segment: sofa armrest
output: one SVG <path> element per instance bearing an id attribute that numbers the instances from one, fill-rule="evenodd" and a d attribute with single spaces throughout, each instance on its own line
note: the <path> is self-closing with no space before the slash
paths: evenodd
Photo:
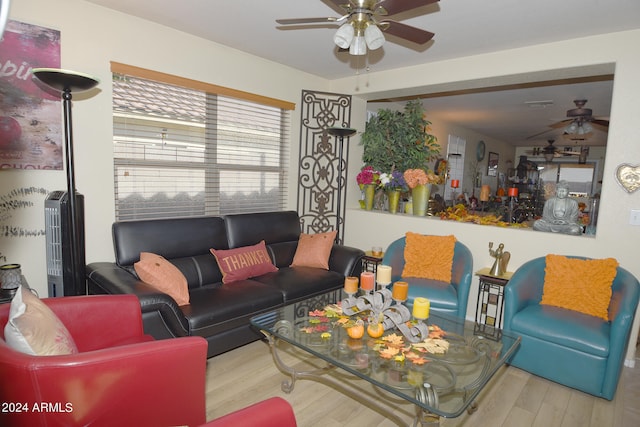
<path id="1" fill-rule="evenodd" d="M 93 294 L 133 294 L 138 298 L 143 317 L 158 315 L 162 320 L 162 324 L 167 328 L 166 333 L 158 334 L 152 333 L 156 338 L 165 336 L 179 337 L 189 335 L 189 324 L 182 311 L 173 298 L 168 295 L 157 290 L 148 284 L 138 279 L 130 273 L 116 264 L 108 262 L 98 262 L 87 265 L 86 270 L 89 292 Z"/>
<path id="2" fill-rule="evenodd" d="M 344 275 L 345 276 L 355 276 L 359 277 L 362 270 L 362 260 L 366 253 L 360 249 L 341 245 L 334 244 L 329 259 L 329 269 Z"/>

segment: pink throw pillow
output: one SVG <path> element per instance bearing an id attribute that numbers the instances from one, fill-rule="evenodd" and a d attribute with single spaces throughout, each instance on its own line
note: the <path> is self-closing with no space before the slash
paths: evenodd
<path id="1" fill-rule="evenodd" d="M 279 270 L 272 262 L 266 249 L 265 241 L 263 240 L 255 245 L 225 250 L 218 250 L 211 248 L 210 251 L 214 256 L 223 275 L 223 282 L 225 284 L 254 277 L 271 272 L 275 272 Z"/>

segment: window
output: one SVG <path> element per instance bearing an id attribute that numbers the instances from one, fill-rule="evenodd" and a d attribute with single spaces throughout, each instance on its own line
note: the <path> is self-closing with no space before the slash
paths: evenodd
<path id="1" fill-rule="evenodd" d="M 283 210 L 287 195 L 288 133 L 290 126 L 288 109 L 255 101 L 244 96 L 238 97 L 221 94 L 218 87 L 202 84 L 179 85 L 172 81 L 161 81 L 114 71 L 113 79 L 114 164 L 116 219 L 122 220 L 223 214 Z"/>
<path id="2" fill-rule="evenodd" d="M 591 197 L 596 192 L 594 188 L 594 175 L 595 171 L 594 164 L 583 164 L 563 162 L 545 164 L 542 170 L 540 176 L 543 182 L 552 183 L 554 184 L 562 180 L 567 181 L 569 188 L 569 195 L 573 197 Z"/>

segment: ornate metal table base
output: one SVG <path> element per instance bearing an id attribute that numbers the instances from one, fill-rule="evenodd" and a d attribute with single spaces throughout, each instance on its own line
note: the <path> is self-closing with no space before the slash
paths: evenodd
<path id="1" fill-rule="evenodd" d="M 295 386 L 296 380 L 310 380 L 319 382 L 325 384 L 381 413 L 388 419 L 399 425 L 405 425 L 405 421 L 394 413 L 391 408 L 387 409 L 380 405 L 380 400 L 371 399 L 361 393 L 357 393 L 354 387 L 347 386 L 344 381 L 339 381 L 331 377 L 325 375 L 333 371 L 338 367 L 328 364 L 322 368 L 305 371 L 298 370 L 284 363 L 278 353 L 277 345 L 280 340 L 267 332 L 263 330 L 261 332 L 266 336 L 274 362 L 278 369 L 289 376 L 290 378 L 282 381 L 281 388 L 284 392 L 288 394 L 292 392 Z M 422 427 L 436 427 L 440 425 L 440 416 L 432 413 L 416 405 L 416 414 L 414 420 L 413 427 L 420 425 Z M 437 392 L 427 385 L 425 388 L 417 388 L 416 395 L 417 400 L 426 404 L 432 404 L 438 400 Z"/>

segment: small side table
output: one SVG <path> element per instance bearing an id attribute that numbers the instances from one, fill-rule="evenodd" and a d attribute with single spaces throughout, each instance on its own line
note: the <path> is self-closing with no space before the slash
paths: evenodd
<path id="1" fill-rule="evenodd" d="M 504 289 L 514 272 L 507 272 L 500 276 L 494 276 L 489 274 L 491 268 L 484 268 L 475 273 L 479 278 L 479 285 L 476 314 L 476 318 L 477 328 L 482 329 L 482 332 L 486 332 L 486 326 L 490 327 L 492 333 L 495 334 L 501 327 L 504 302 Z"/>
<path id="2" fill-rule="evenodd" d="M 371 251 L 366 251 L 364 256 L 362 260 L 362 271 L 369 271 L 374 273 L 374 276 L 377 272 L 378 265 L 382 263 L 383 255 L 378 257 L 373 255 Z"/>

